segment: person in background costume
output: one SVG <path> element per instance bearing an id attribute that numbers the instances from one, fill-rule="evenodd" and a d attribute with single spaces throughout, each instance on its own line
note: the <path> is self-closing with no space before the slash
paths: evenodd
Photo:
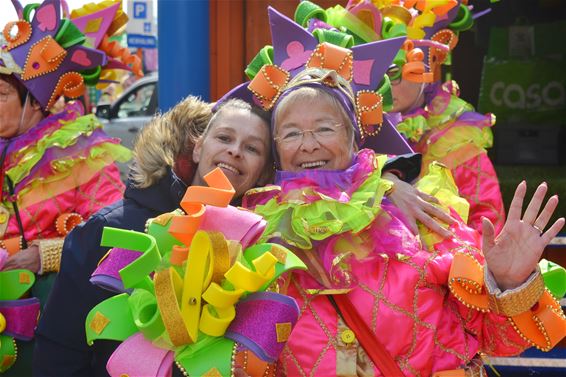
<path id="1" fill-rule="evenodd" d="M 121 9 L 121 2 L 113 1 L 72 11 L 64 10 L 58 0 L 50 0 L 22 7 L 17 0 L 12 0 L 19 20 L 6 24 L 0 37 L 0 249 L 9 255 L 3 266 L 3 289 L 23 295 L 33 282 L 30 278 L 16 278 L 27 270 L 39 275 L 31 294 L 44 302 L 54 277 L 59 268 L 64 238 L 73 227 L 103 207 L 120 199 L 124 190 L 115 161 L 126 162 L 130 157 L 130 152 L 105 133 L 94 115 L 85 115 L 82 105 L 77 102 L 67 104 L 59 113 L 51 113 L 50 109 L 61 96 L 77 98 L 84 94 L 86 85 L 95 85 L 108 70 L 113 68 L 132 69 L 140 75 L 138 59 L 129 59 L 108 39 L 127 22 L 127 17 Z M 30 314 L 38 309 L 39 303 L 22 308 L 19 301 L 13 303 L 5 302 L 0 310 L 7 326 L 1 337 L 3 363 L 0 370 L 6 370 L 15 362 L 17 353 L 21 358 L 31 358 L 32 344 L 27 344 L 16 351 L 14 343 L 9 338 L 30 340 L 30 335 L 22 336 L 18 331 L 29 327 L 33 330 L 37 316 Z M 18 375 L 31 375 L 31 364 L 21 361 L 9 372 Z M 4 348 L 10 342 L 14 347 Z"/>
<path id="2" fill-rule="evenodd" d="M 515 355 L 531 345 L 548 351 L 566 335 L 566 319 L 557 300 L 546 290 L 537 263 L 544 248 L 565 224 L 564 217 L 548 225 L 558 202 L 558 197 L 552 197 L 544 204 L 546 185 L 540 185 L 523 214 L 522 207 L 526 190 L 525 181 L 518 186 L 506 223 L 496 239 L 494 225 L 487 219 L 482 220 L 483 236 L 466 225 L 459 216 L 457 190 L 450 178 L 433 180 L 442 204 L 458 221 L 450 225 L 451 237 L 432 240 L 427 251 L 419 238 L 412 234 L 399 210 L 384 195 L 393 185 L 380 175 L 385 157 L 367 149 L 356 152 L 357 135 L 372 132 L 387 120 L 381 117 L 381 96 L 368 88 L 380 80 L 389 63 L 376 60 L 388 58 L 390 49 L 400 48 L 403 38 L 355 46 L 352 50 L 322 42 L 281 14 L 270 8 L 270 21 L 273 39 L 273 63 L 260 67 L 251 82 L 232 94 L 243 98 L 251 92 L 264 108 L 273 110 L 272 125 L 277 160 L 281 170 L 276 173 L 275 186 L 248 192 L 242 203 L 264 217 L 268 224 L 261 240 L 272 239 L 289 247 L 308 267 L 308 271 L 294 271 L 279 282 L 279 291 L 296 299 L 301 309 L 301 315 L 279 359 L 280 374 L 292 376 L 301 375 L 447 376 L 486 375 L 479 354 Z M 435 163 L 421 180 L 443 177 L 444 166 Z M 290 66 L 285 64 L 300 44 L 306 52 Z M 361 76 L 355 71 L 364 64 L 372 67 Z"/>
<path id="3" fill-rule="evenodd" d="M 481 217 L 489 218 L 499 233 L 505 220 L 503 203 L 495 170 L 487 155 L 487 149 L 492 146 L 493 136 L 490 128 L 495 122 L 494 114 L 477 114 L 471 105 L 460 98 L 458 85 L 453 80 L 442 83 L 441 64 L 450 62 L 450 54 L 457 44 L 459 32 L 470 29 L 474 19 L 486 13 L 472 14 L 467 2 L 454 0 L 430 1 L 388 1 L 350 0 L 345 8 L 337 6 L 324 10 L 317 5 L 308 1 L 302 2 L 296 10 L 295 20 L 318 35 L 324 35 L 329 42 L 336 43 L 335 35 L 340 30 L 350 37 L 348 41 L 338 40 L 345 47 L 406 35 L 407 40 L 395 58 L 387 73 L 388 77 L 385 84 L 380 88 L 385 97 L 386 109 L 397 122 L 396 127 L 415 151 L 423 155 L 421 175 L 425 175 L 431 162 L 441 162 L 450 169 L 460 193 L 470 204 L 469 214 L 464 218 L 470 226 L 481 232 Z M 386 88 L 390 88 L 392 97 L 388 98 Z"/>

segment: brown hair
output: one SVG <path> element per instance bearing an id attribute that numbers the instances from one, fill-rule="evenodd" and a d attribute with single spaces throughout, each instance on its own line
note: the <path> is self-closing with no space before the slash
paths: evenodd
<path id="1" fill-rule="evenodd" d="M 135 187 L 145 188 L 154 184 L 166 174 L 168 167 L 173 167 L 180 156 L 192 158 L 192 151 L 196 142 L 204 131 L 212 115 L 211 110 L 211 105 L 194 96 L 188 96 L 165 114 L 158 114 L 143 128 L 135 142 L 134 151 L 134 158 L 135 164 L 131 167 L 130 178 Z"/>

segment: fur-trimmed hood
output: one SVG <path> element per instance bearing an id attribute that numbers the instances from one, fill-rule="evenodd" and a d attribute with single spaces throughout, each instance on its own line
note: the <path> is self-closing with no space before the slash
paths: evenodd
<path id="1" fill-rule="evenodd" d="M 192 164 L 192 151 L 195 143 L 204 131 L 211 117 L 211 105 L 194 96 L 188 96 L 165 114 L 158 114 L 143 128 L 135 142 L 134 151 L 134 160 L 129 177 L 132 184 L 139 188 L 145 188 L 155 184 L 167 174 L 167 167 L 174 168 L 180 159 L 186 163 Z"/>

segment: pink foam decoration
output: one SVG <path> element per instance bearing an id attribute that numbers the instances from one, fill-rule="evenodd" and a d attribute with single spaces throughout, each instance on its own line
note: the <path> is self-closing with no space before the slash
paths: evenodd
<path id="1" fill-rule="evenodd" d="M 174 352 L 163 349 L 157 348 L 140 333 L 135 333 L 119 345 L 108 360 L 106 368 L 111 377 L 120 377 L 124 375 L 135 376 L 171 377 L 172 373 L 172 365 L 174 358 Z"/>
<path id="2" fill-rule="evenodd" d="M 354 60 L 353 65 L 354 79 L 353 77 L 355 83 L 363 85 L 369 85 L 371 81 L 371 71 L 373 64 L 375 60 L 372 59 L 368 60 Z"/>
<path id="3" fill-rule="evenodd" d="M 286 51 L 289 58 L 282 62 L 281 67 L 286 70 L 291 70 L 299 67 L 306 63 L 312 52 L 311 50 L 306 50 L 301 42 L 297 41 L 291 41 L 287 46 Z"/>
<path id="4" fill-rule="evenodd" d="M 120 3 L 116 3 L 116 4 L 89 15 L 72 19 L 73 23 L 88 37 L 92 39 L 95 48 L 98 47 L 103 38 L 112 22 L 114 18 Z M 95 32 L 85 33 L 86 27 L 89 21 L 97 19 L 98 18 L 102 18 L 99 29 Z"/>
<path id="5" fill-rule="evenodd" d="M 116 59 L 109 59 L 107 63 L 104 67 L 104 69 L 116 69 L 131 70 L 129 66 L 123 63 Z"/>
<path id="6" fill-rule="evenodd" d="M 35 20 L 37 20 L 39 29 L 44 32 L 47 31 L 53 31 L 57 25 L 57 13 L 54 4 L 49 4 L 39 8 L 35 15 Z"/>
<path id="7" fill-rule="evenodd" d="M 201 224 L 200 229 L 207 231 L 215 231 L 222 232 L 226 239 L 240 242 L 244 249 L 255 242 L 261 236 L 266 224 L 262 217 L 249 211 L 230 206 L 222 208 L 221 207 L 207 206 L 204 218 Z"/>
<path id="8" fill-rule="evenodd" d="M 71 58 L 71 61 L 85 67 L 87 67 L 92 63 L 90 59 L 88 58 L 87 53 L 83 50 L 75 50 Z"/>
<path id="9" fill-rule="evenodd" d="M 381 13 L 377 9 L 377 7 L 370 2 L 366 0 L 366 1 L 361 2 L 352 7 L 350 3 L 348 3 L 347 8 L 353 15 L 357 15 L 361 11 L 369 11 L 372 15 L 373 26 L 371 26 L 375 32 L 379 35 L 381 35 L 382 21 L 382 17 Z"/>
<path id="10" fill-rule="evenodd" d="M 0 302 L 0 313 L 6 318 L 6 327 L 3 333 L 5 335 L 11 336 L 21 340 L 29 340 L 33 338 L 34 332 L 38 317 L 40 308 L 39 300 L 36 298 L 27 298 L 29 299 L 24 299 Z"/>
<path id="11" fill-rule="evenodd" d="M 9 256 L 8 252 L 4 249 L 0 248 L 0 269 L 1 271 L 6 262 Z"/>

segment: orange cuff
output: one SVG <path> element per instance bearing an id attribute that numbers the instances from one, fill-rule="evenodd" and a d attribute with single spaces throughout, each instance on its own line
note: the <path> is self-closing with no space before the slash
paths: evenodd
<path id="1" fill-rule="evenodd" d="M 547 351 L 553 348 L 560 340 L 566 336 L 566 319 L 558 302 L 546 289 L 536 303 L 529 309 L 521 313 L 508 318 L 513 327 L 524 340 L 543 351 Z M 488 291 L 485 285 L 483 267 L 473 256 L 463 253 L 456 253 L 451 267 L 448 284 L 451 292 L 464 306 L 483 312 L 492 312 L 490 308 Z"/>

